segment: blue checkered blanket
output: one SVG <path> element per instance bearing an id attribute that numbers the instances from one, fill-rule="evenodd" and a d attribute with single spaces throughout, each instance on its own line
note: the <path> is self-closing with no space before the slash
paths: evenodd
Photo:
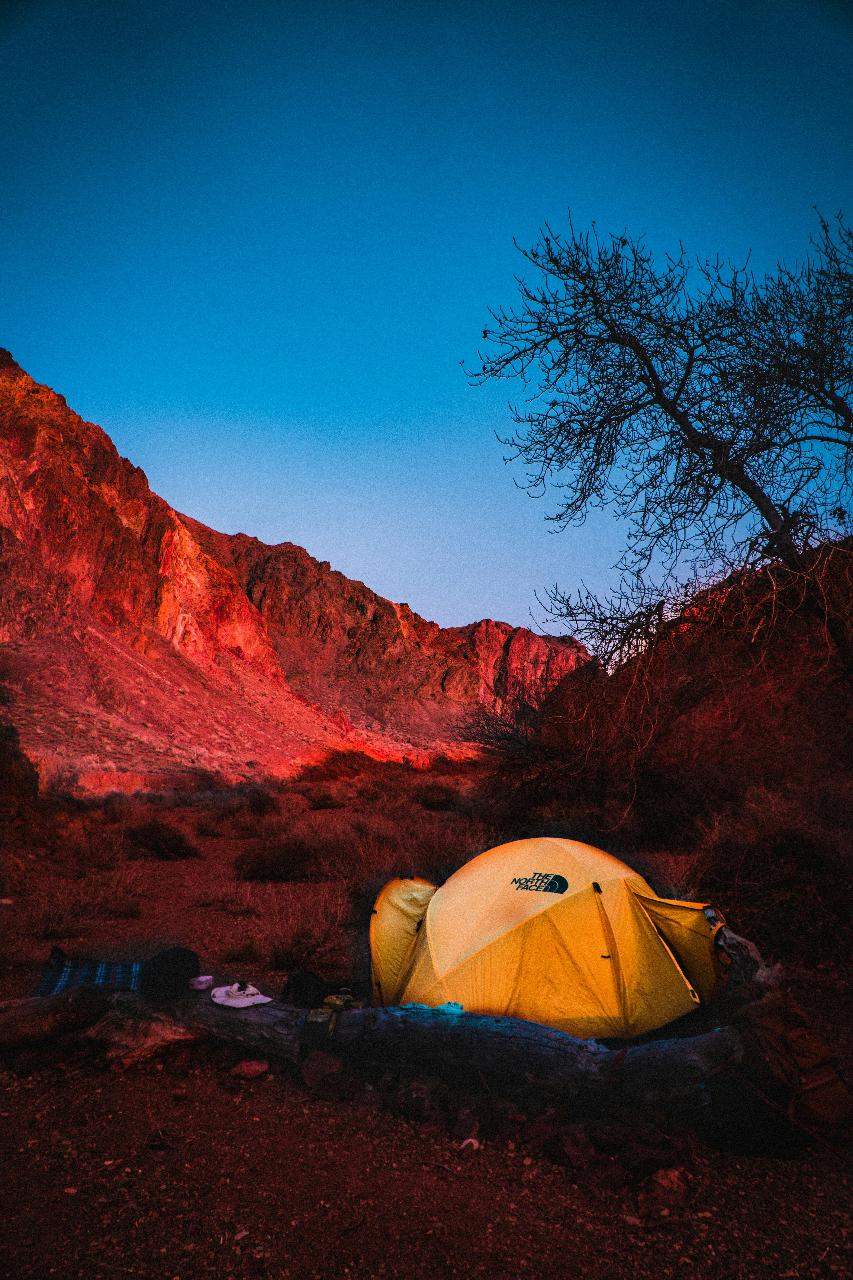
<path id="1" fill-rule="evenodd" d="M 142 964 L 134 961 L 111 962 L 87 959 L 73 960 L 61 953 L 51 957 L 43 973 L 36 992 L 36 996 L 48 996 L 86 985 L 96 985 L 118 990 L 138 991 Z"/>

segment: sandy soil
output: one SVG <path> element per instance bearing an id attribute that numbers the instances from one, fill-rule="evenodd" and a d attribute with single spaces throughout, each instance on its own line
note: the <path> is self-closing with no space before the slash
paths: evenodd
<path id="1" fill-rule="evenodd" d="M 585 1278 L 686 1276 L 756 1278 L 832 1277 L 848 1274 L 852 1173 L 836 1151 L 814 1150 L 795 1158 L 735 1157 L 708 1149 L 697 1149 L 681 1172 L 611 1187 L 601 1171 L 569 1169 L 506 1141 L 484 1142 L 478 1151 L 462 1150 L 459 1137 L 388 1113 L 368 1094 L 349 1101 L 317 1099 L 300 1082 L 275 1074 L 247 1084 L 230 1075 L 228 1059 L 197 1061 L 198 1049 L 171 1062 L 117 1071 L 74 1060 L 4 1073 L 0 1141 L 5 1155 L 0 1193 L 0 1267 L 10 1277 L 65 1280 L 94 1276 L 237 1277 L 581 1276 Z"/>

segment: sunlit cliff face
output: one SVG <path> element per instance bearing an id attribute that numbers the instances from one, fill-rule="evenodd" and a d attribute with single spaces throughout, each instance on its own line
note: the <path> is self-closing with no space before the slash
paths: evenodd
<path id="1" fill-rule="evenodd" d="M 60 778 L 86 788 L 131 788 L 180 774 L 212 773 L 231 780 L 263 773 L 282 775 L 325 751 L 345 747 L 392 758 L 423 758 L 438 750 L 464 751 L 470 717 L 481 709 L 505 715 L 521 698 L 537 703 L 587 656 L 579 645 L 488 620 L 445 630 L 323 565 L 292 543 L 270 547 L 244 535 L 221 535 L 178 513 L 149 489 L 144 473 L 120 456 L 103 430 L 82 420 L 50 389 L 37 384 L 4 352 L 0 360 L 0 504 L 3 589 L 0 605 L 1 666 L 22 744 L 45 778 Z"/>

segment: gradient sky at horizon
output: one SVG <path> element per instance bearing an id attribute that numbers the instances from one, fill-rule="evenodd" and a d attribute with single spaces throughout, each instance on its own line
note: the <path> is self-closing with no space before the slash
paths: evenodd
<path id="1" fill-rule="evenodd" d="M 519 260 L 511 242 L 531 243 L 542 223 L 587 225 L 644 234 L 654 248 L 751 257 L 759 270 L 804 253 L 819 210 L 851 214 L 853 6 L 842 0 L 621 0 L 551 3 L 286 3 L 201 0 L 116 4 L 110 0 L 0 1 L 0 341 L 33 376 L 62 392 L 75 410 L 102 425 L 169 503 L 219 529 L 299 543 L 320 559 L 447 626 L 490 616 L 525 625 L 541 618 L 534 594 L 549 585 L 606 587 L 624 532 L 603 515 L 579 529 L 555 534 L 543 519 L 555 502 L 528 497 L 495 437 L 509 430 L 508 387 L 469 388 L 459 362 L 474 359 L 488 306 L 512 301 Z"/>

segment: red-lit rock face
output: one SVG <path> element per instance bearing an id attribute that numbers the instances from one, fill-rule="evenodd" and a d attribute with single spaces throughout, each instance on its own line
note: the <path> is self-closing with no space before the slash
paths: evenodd
<path id="1" fill-rule="evenodd" d="M 363 748 L 379 755 L 413 755 L 461 744 L 470 715 L 481 707 L 502 712 L 523 695 L 537 702 L 586 656 L 580 646 L 490 621 L 444 630 L 337 573 L 292 544 L 269 547 L 245 535 L 225 536 L 179 514 L 151 491 L 143 472 L 121 457 L 103 430 L 74 415 L 60 396 L 33 381 L 3 352 L 0 363 L 0 678 L 12 693 L 12 715 L 24 748 L 45 779 L 61 777 L 87 788 L 133 787 L 207 770 L 227 778 L 284 773 L 330 748 Z"/>
<path id="2" fill-rule="evenodd" d="M 549 690 L 587 655 L 577 643 L 543 638 L 527 630 L 488 620 L 445 630 L 415 614 L 406 604 L 394 604 L 315 560 L 300 547 L 285 543 L 272 548 L 244 535 L 220 535 L 185 517 L 184 521 L 206 552 L 230 570 L 262 617 L 290 686 L 326 707 L 341 708 L 374 729 L 406 732 L 427 740 L 439 733 L 457 733 L 464 717 L 479 705 L 503 713 L 525 696 L 538 704 Z"/>

